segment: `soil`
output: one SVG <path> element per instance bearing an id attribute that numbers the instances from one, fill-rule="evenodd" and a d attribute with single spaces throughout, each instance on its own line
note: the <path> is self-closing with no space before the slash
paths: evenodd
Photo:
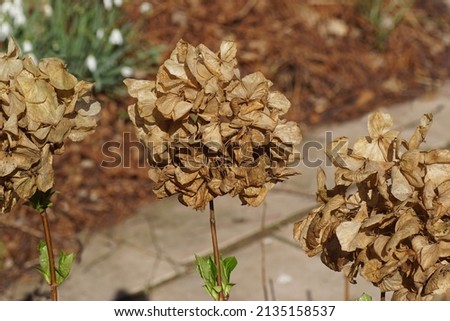
<path id="1" fill-rule="evenodd" d="M 182 38 L 195 45 L 203 43 L 213 50 L 218 50 L 221 40 L 230 39 L 237 41 L 239 66 L 242 75 L 259 70 L 274 83 L 274 87 L 284 93 L 293 104 L 287 117 L 300 123 L 305 131 L 311 126 L 350 119 L 381 106 L 387 106 L 434 91 L 450 75 L 450 10 L 443 0 L 417 1 L 394 29 L 384 44 L 377 43 L 376 28 L 361 13 L 353 1 L 323 0 L 296 1 L 240 0 L 211 2 L 204 0 L 152 0 L 152 16 L 143 24 L 138 40 L 165 46 L 161 61 L 167 58 L 178 40 Z M 49 214 L 56 250 L 76 251 L 80 260 L 82 256 L 82 245 L 76 237 L 79 232 L 85 230 L 91 231 L 117 224 L 134 213 L 143 204 L 154 200 L 146 170 L 139 165 L 143 155 L 137 148 L 123 148 L 127 144 L 136 140 L 133 129 L 126 115 L 126 106 L 132 102 L 129 98 L 117 97 L 113 98 L 100 94 L 96 96 L 103 106 L 98 127 L 94 134 L 80 143 L 67 143 L 65 154 L 55 157 L 57 195 Z M 14 281 L 28 278 L 37 273 L 33 268 L 37 263 L 37 243 L 43 238 L 40 217 L 25 206 L 19 206 L 15 213 L 0 217 L 0 292 L 4 292 Z M 128 167 L 105 168 L 101 163 L 113 161 L 105 154 L 106 142 L 120 142 L 121 148 L 109 147 L 130 163 Z M 130 21 L 138 20 L 140 0 L 125 1 L 124 9 Z M 152 79 L 154 75 L 142 69 L 139 77 Z"/>

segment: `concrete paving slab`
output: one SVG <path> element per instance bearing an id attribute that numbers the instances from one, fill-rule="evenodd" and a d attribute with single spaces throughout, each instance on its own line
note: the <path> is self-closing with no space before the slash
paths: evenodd
<path id="1" fill-rule="evenodd" d="M 153 285 L 159 283 L 163 280 L 169 279 L 181 272 L 181 267 L 172 265 L 154 253 L 130 246 L 125 243 L 116 241 L 104 233 L 95 233 L 85 246 L 82 255 L 82 262 L 74 265 L 70 277 L 60 288 L 60 298 L 63 300 L 113 300 L 119 291 L 124 291 L 130 293 L 134 293 Z"/>
<path id="2" fill-rule="evenodd" d="M 117 228 L 113 238 L 125 240 L 141 247 L 145 246 L 152 247 L 156 241 L 159 248 L 163 249 L 166 256 L 171 260 L 180 264 L 187 264 L 193 261 L 194 254 L 203 255 L 211 252 L 211 239 L 209 225 L 209 211 L 195 211 L 180 204 L 176 198 L 168 198 L 154 203 L 142 209 L 139 216 L 145 219 L 154 229 L 154 237 L 144 236 L 138 231 L 143 227 L 136 224 L 134 229 Z M 262 208 L 254 208 L 240 205 L 239 199 L 226 196 L 215 199 L 215 208 L 219 242 L 223 249 L 259 233 Z M 270 192 L 267 198 L 266 224 L 270 226 L 287 220 L 294 215 L 311 207 L 314 203 L 314 199 L 277 191 Z"/>
<path id="3" fill-rule="evenodd" d="M 344 300 L 344 279 L 343 274 L 331 271 L 323 265 L 318 257 L 308 258 L 298 247 L 271 237 L 265 239 L 265 253 L 266 285 L 270 300 Z M 264 294 L 261 275 L 261 250 L 259 241 L 255 241 L 249 245 L 226 255 L 235 255 L 239 262 L 232 276 L 232 281 L 237 285 L 232 289 L 231 300 L 264 300 Z M 150 291 L 150 300 L 209 300 L 209 297 L 201 286 L 202 282 L 196 271 L 191 270 L 191 272 Z M 350 288 L 352 298 L 359 296 L 363 291 L 377 295 L 378 290 L 368 283 L 360 282 Z"/>
<path id="4" fill-rule="evenodd" d="M 317 161 L 321 161 L 332 187 L 334 168 L 327 165 L 324 150 L 326 142 L 343 135 L 353 139 L 367 134 L 367 115 L 355 120 L 338 124 L 325 125 L 305 130 L 301 150 L 306 151 L 303 156 L 308 158 L 296 167 L 302 174 L 276 186 L 269 194 L 266 200 L 265 224 L 268 229 L 265 240 L 265 264 L 261 264 L 260 226 L 263 207 L 253 208 L 240 205 L 239 198 L 219 197 L 215 202 L 220 247 L 238 257 L 239 265 L 233 275 L 233 280 L 237 285 L 232 294 L 232 300 L 264 300 L 261 282 L 261 265 L 266 266 L 267 282 L 271 283 L 276 300 L 343 300 L 344 279 L 341 273 L 332 272 L 321 263 L 318 257 L 308 258 L 292 239 L 292 220 L 309 211 L 315 204 Z M 132 293 L 150 289 L 150 300 L 209 300 L 201 285 L 201 281 L 193 267 L 194 254 L 205 255 L 211 251 L 208 211 L 197 212 L 179 204 L 176 198 L 169 198 L 145 206 L 134 216 L 114 227 L 81 236 L 84 247 L 81 263 L 75 265 L 70 278 L 60 289 L 61 300 L 111 300 L 120 289 Z M 448 123 L 450 116 L 450 82 L 447 82 L 432 96 L 384 109 L 394 117 L 394 129 L 401 130 L 405 138 L 409 137 L 417 125 L 423 113 L 434 113 L 434 121 L 423 148 L 446 147 L 450 142 L 450 130 Z M 371 285 L 362 281 L 351 287 L 351 297 L 355 297 L 365 291 L 377 297 L 379 291 Z M 29 285 L 20 285 L 17 289 L 8 299 L 21 299 L 23 292 Z"/>
<path id="5" fill-rule="evenodd" d="M 72 300 L 111 300 L 119 290 L 132 293 L 141 291 L 175 277 L 185 271 L 186 265 L 193 262 L 194 254 L 205 255 L 212 251 L 208 217 L 208 212 L 197 212 L 183 206 L 174 198 L 169 198 L 151 204 L 143 209 L 135 216 L 110 229 L 94 234 L 91 239 L 86 238 L 81 264 L 75 265 L 71 276 L 63 286 L 61 299 Z M 257 209 L 241 206 L 239 200 L 226 197 L 216 201 L 216 213 L 220 248 L 235 246 L 243 240 L 249 239 L 260 232 L 261 208 Z M 302 199 L 295 195 L 274 192 L 267 198 L 266 223 L 269 227 L 284 221 L 313 204 L 313 200 Z"/>

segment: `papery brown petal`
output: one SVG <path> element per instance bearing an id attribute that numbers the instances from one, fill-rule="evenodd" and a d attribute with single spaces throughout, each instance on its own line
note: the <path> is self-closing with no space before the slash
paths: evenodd
<path id="1" fill-rule="evenodd" d="M 441 240 L 438 244 L 439 257 L 443 258 L 450 257 L 450 239 L 446 239 L 448 240 Z"/>
<path id="2" fill-rule="evenodd" d="M 393 121 L 392 117 L 388 114 L 384 113 L 380 111 L 376 111 L 376 112 L 369 115 L 368 120 L 368 128 L 369 136 L 373 138 L 377 138 L 389 131 L 389 130 L 393 125 Z"/>
<path id="3" fill-rule="evenodd" d="M 220 131 L 220 127 L 219 123 L 213 123 L 210 123 L 203 127 L 203 133 L 202 140 L 203 144 L 213 151 L 217 152 L 223 148 L 222 136 Z"/>
<path id="4" fill-rule="evenodd" d="M 403 201 L 407 200 L 412 194 L 413 193 L 413 189 L 409 184 L 408 180 L 404 177 L 400 170 L 397 166 L 393 166 L 391 170 L 392 187 L 391 190 L 392 195 L 398 199 L 398 200 Z"/>
<path id="5" fill-rule="evenodd" d="M 386 246 L 390 239 L 390 237 L 385 235 L 379 235 L 375 240 L 373 244 L 373 249 L 375 254 L 378 256 L 379 260 L 385 260 L 387 254 L 385 250 Z"/>
<path id="6" fill-rule="evenodd" d="M 446 293 L 450 287 L 450 263 L 439 267 L 432 275 L 428 280 L 425 286 L 424 290 L 424 294 L 439 294 Z"/>
<path id="7" fill-rule="evenodd" d="M 234 77 L 236 72 L 235 68 L 237 64 L 237 62 L 235 58 L 237 53 L 237 46 L 236 42 L 232 41 L 222 41 L 220 48 L 219 56 L 222 62 L 220 67 L 221 77 L 222 81 L 230 81 Z"/>
<path id="8" fill-rule="evenodd" d="M 343 251 L 351 252 L 356 250 L 357 245 L 355 241 L 358 234 L 361 226 L 361 222 L 347 221 L 349 222 L 344 222 L 339 225 L 336 229 L 336 235 Z"/>
<path id="9" fill-rule="evenodd" d="M 281 93 L 277 91 L 273 91 L 275 92 L 270 92 L 268 96 L 268 104 L 269 108 L 271 108 L 275 109 L 279 111 L 279 115 L 284 115 L 289 109 L 291 105 L 290 101 Z"/>
<path id="10" fill-rule="evenodd" d="M 10 174 L 17 168 L 17 164 L 12 157 L 8 156 L 5 152 L 1 151 L 0 152 L 0 177 L 5 177 Z"/>
<path id="11" fill-rule="evenodd" d="M 16 176 L 12 177 L 11 180 L 12 181 L 14 190 L 21 199 L 28 200 L 35 192 L 37 187 L 36 186 L 36 178 L 25 172 L 21 172 Z"/>
<path id="12" fill-rule="evenodd" d="M 425 139 L 427 133 L 432 124 L 433 116 L 432 114 L 427 114 L 423 115 L 420 121 L 420 125 L 415 129 L 415 131 L 410 139 L 408 143 L 408 150 L 417 149 L 420 145 Z"/>
<path id="13" fill-rule="evenodd" d="M 190 172 L 186 170 L 181 169 L 180 167 L 176 167 L 175 170 L 175 176 L 176 180 L 179 184 L 184 185 L 191 183 L 195 180 L 198 175 L 198 172 L 196 171 Z"/>
<path id="14" fill-rule="evenodd" d="M 0 81 L 8 81 L 19 73 L 23 68 L 22 61 L 17 59 L 19 56 L 20 52 L 19 48 L 16 43 L 12 37 L 10 37 L 8 43 L 7 53 L 0 53 Z"/>
<path id="15" fill-rule="evenodd" d="M 77 81 L 76 77 L 71 74 L 66 70 L 65 65 L 60 59 L 54 58 L 47 58 L 42 60 L 39 64 L 39 69 L 43 72 L 48 75 L 49 79 L 49 83 L 54 87 L 61 90 L 69 90 L 73 89 L 76 85 L 78 81 Z"/>
<path id="16" fill-rule="evenodd" d="M 4 124 L 3 129 L 3 131 L 9 134 L 14 136 L 18 136 L 19 134 L 18 122 L 16 114 L 12 114 L 9 118 Z"/>
<path id="17" fill-rule="evenodd" d="M 393 274 L 383 278 L 377 285 L 382 292 L 387 292 L 399 290 L 403 288 L 404 288 L 403 282 L 403 278 L 399 271 L 395 271 Z"/>
<path id="18" fill-rule="evenodd" d="M 416 294 L 412 292 L 405 288 L 404 288 L 397 290 L 393 293 L 392 300 L 393 301 L 412 301 L 416 300 Z"/>
<path id="19" fill-rule="evenodd" d="M 412 210 L 401 214 L 396 224 L 395 228 L 395 232 L 391 238 L 388 242 L 385 247 L 385 251 L 389 254 L 393 252 L 401 241 L 409 237 L 418 233 L 421 228 L 419 219 L 413 214 Z"/>
<path id="20" fill-rule="evenodd" d="M 421 265 L 422 269 L 426 270 L 427 269 L 435 264 L 439 258 L 440 254 L 438 245 L 436 244 L 429 244 L 431 245 L 427 245 L 420 249 L 418 259 L 419 264 Z"/>
<path id="21" fill-rule="evenodd" d="M 450 150 L 446 149 L 435 149 L 424 153 L 424 164 L 450 164 Z"/>
<path id="22" fill-rule="evenodd" d="M 241 119 L 249 121 L 251 125 L 261 129 L 273 131 L 276 127 L 277 126 L 277 122 L 268 115 L 262 112 L 258 111 L 254 111 L 249 113 L 244 117 L 240 117 Z"/>
<path id="23" fill-rule="evenodd" d="M 53 157 L 49 149 L 49 145 L 47 144 L 42 148 L 42 153 L 40 165 L 36 182 L 37 189 L 44 192 L 49 190 L 53 187 L 54 183 L 54 179 L 53 162 Z"/>
<path id="24" fill-rule="evenodd" d="M 326 182 L 326 176 L 325 172 L 322 167 L 319 167 L 317 171 L 316 182 L 317 180 L 317 187 L 318 191 L 317 193 L 317 197 L 321 202 L 325 202 L 329 199 L 327 191 Z"/>
<path id="25" fill-rule="evenodd" d="M 427 181 L 431 181 L 433 189 L 437 188 L 440 185 L 444 182 L 450 180 L 450 165 L 448 164 L 431 164 L 426 167 L 426 174 L 424 179 Z"/>
<path id="26" fill-rule="evenodd" d="M 413 151 L 408 151 L 403 154 L 400 161 L 400 168 L 405 177 L 412 186 L 419 188 L 423 187 L 424 183 L 423 177 L 421 171 L 419 167 L 419 162 L 421 158 L 421 153 L 417 150 L 411 150 Z"/>
<path id="27" fill-rule="evenodd" d="M 299 144 L 302 139 L 302 137 L 300 129 L 295 122 L 294 122 L 288 121 L 290 122 L 283 123 L 279 123 L 275 128 L 273 133 L 276 137 L 280 138 L 283 143 L 285 143 L 295 145 Z"/>
<path id="28" fill-rule="evenodd" d="M 161 169 L 152 167 L 148 171 L 148 175 L 151 180 L 156 183 L 158 183 L 160 179 L 161 173 Z"/>
<path id="29" fill-rule="evenodd" d="M 127 79 L 122 80 L 126 86 L 128 90 L 128 92 L 131 97 L 138 98 L 140 92 L 144 91 L 150 92 L 154 89 L 155 85 L 155 81 L 145 80 L 139 80 L 127 78 Z M 142 96 L 141 99 L 145 98 L 145 96 Z"/>

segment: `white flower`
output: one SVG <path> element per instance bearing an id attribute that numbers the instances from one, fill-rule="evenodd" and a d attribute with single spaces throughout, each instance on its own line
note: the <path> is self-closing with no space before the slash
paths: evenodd
<path id="1" fill-rule="evenodd" d="M 51 5 L 47 3 L 43 5 L 43 11 L 45 16 L 47 17 L 51 17 L 53 14 L 53 9 Z"/>
<path id="2" fill-rule="evenodd" d="M 11 32 L 11 27 L 9 23 L 7 22 L 2 22 L 0 26 L 0 41 L 5 41 L 7 39 Z"/>
<path id="3" fill-rule="evenodd" d="M 113 4 L 112 0 L 103 0 L 103 3 L 106 10 L 108 10 L 112 9 Z"/>
<path id="4" fill-rule="evenodd" d="M 123 2 L 121 1 L 123 0 L 115 0 L 113 1 L 115 6 L 117 7 L 121 7 Z"/>
<path id="5" fill-rule="evenodd" d="M 122 45 L 123 43 L 123 37 L 119 29 L 115 28 L 116 29 L 113 29 L 109 38 L 109 42 L 114 45 Z"/>
<path id="6" fill-rule="evenodd" d="M 16 10 L 14 17 L 14 25 L 17 26 L 21 26 L 25 25 L 26 22 L 26 18 L 23 12 L 23 11 L 19 10 Z"/>
<path id="7" fill-rule="evenodd" d="M 33 50 L 33 46 L 31 42 L 29 40 L 25 40 L 22 45 L 22 49 L 24 53 L 28 53 L 32 51 Z"/>
<path id="8" fill-rule="evenodd" d="M 88 55 L 86 59 L 86 63 L 87 67 L 90 72 L 95 72 L 97 68 L 97 61 L 95 57 L 91 54 L 89 55 Z"/>
<path id="9" fill-rule="evenodd" d="M 147 2 L 143 2 L 140 6 L 140 9 L 139 9 L 141 13 L 146 13 L 150 11 L 151 9 L 152 11 L 153 5 L 151 3 Z"/>
<path id="10" fill-rule="evenodd" d="M 132 68 L 128 66 L 125 66 L 121 68 L 121 73 L 123 77 L 130 77 L 132 76 L 134 72 Z"/>
<path id="11" fill-rule="evenodd" d="M 9 14 L 11 9 L 13 6 L 13 4 L 9 1 L 5 1 L 1 6 L 1 10 L 3 13 L 7 13 Z"/>
<path id="12" fill-rule="evenodd" d="M 99 39 L 103 39 L 105 33 L 103 29 L 101 29 L 101 28 L 97 30 L 96 33 L 96 37 Z"/>

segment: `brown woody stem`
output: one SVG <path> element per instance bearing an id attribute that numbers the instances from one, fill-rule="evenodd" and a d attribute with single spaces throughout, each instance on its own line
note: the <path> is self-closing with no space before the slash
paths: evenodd
<path id="1" fill-rule="evenodd" d="M 217 268 L 217 284 L 222 287 L 222 279 L 221 272 L 220 259 L 218 243 L 216 227 L 216 223 L 214 211 L 214 203 L 212 199 L 209 203 L 210 211 L 210 227 L 213 249 L 214 261 Z M 219 293 L 219 301 L 225 301 L 223 290 L 222 289 Z"/>
<path id="2" fill-rule="evenodd" d="M 56 274 L 55 264 L 53 251 L 53 247 L 49 224 L 46 209 L 41 214 L 42 222 L 44 230 L 45 241 L 47 246 L 47 250 L 49 259 L 50 283 L 51 295 L 51 301 L 58 301 L 57 285 Z"/>

